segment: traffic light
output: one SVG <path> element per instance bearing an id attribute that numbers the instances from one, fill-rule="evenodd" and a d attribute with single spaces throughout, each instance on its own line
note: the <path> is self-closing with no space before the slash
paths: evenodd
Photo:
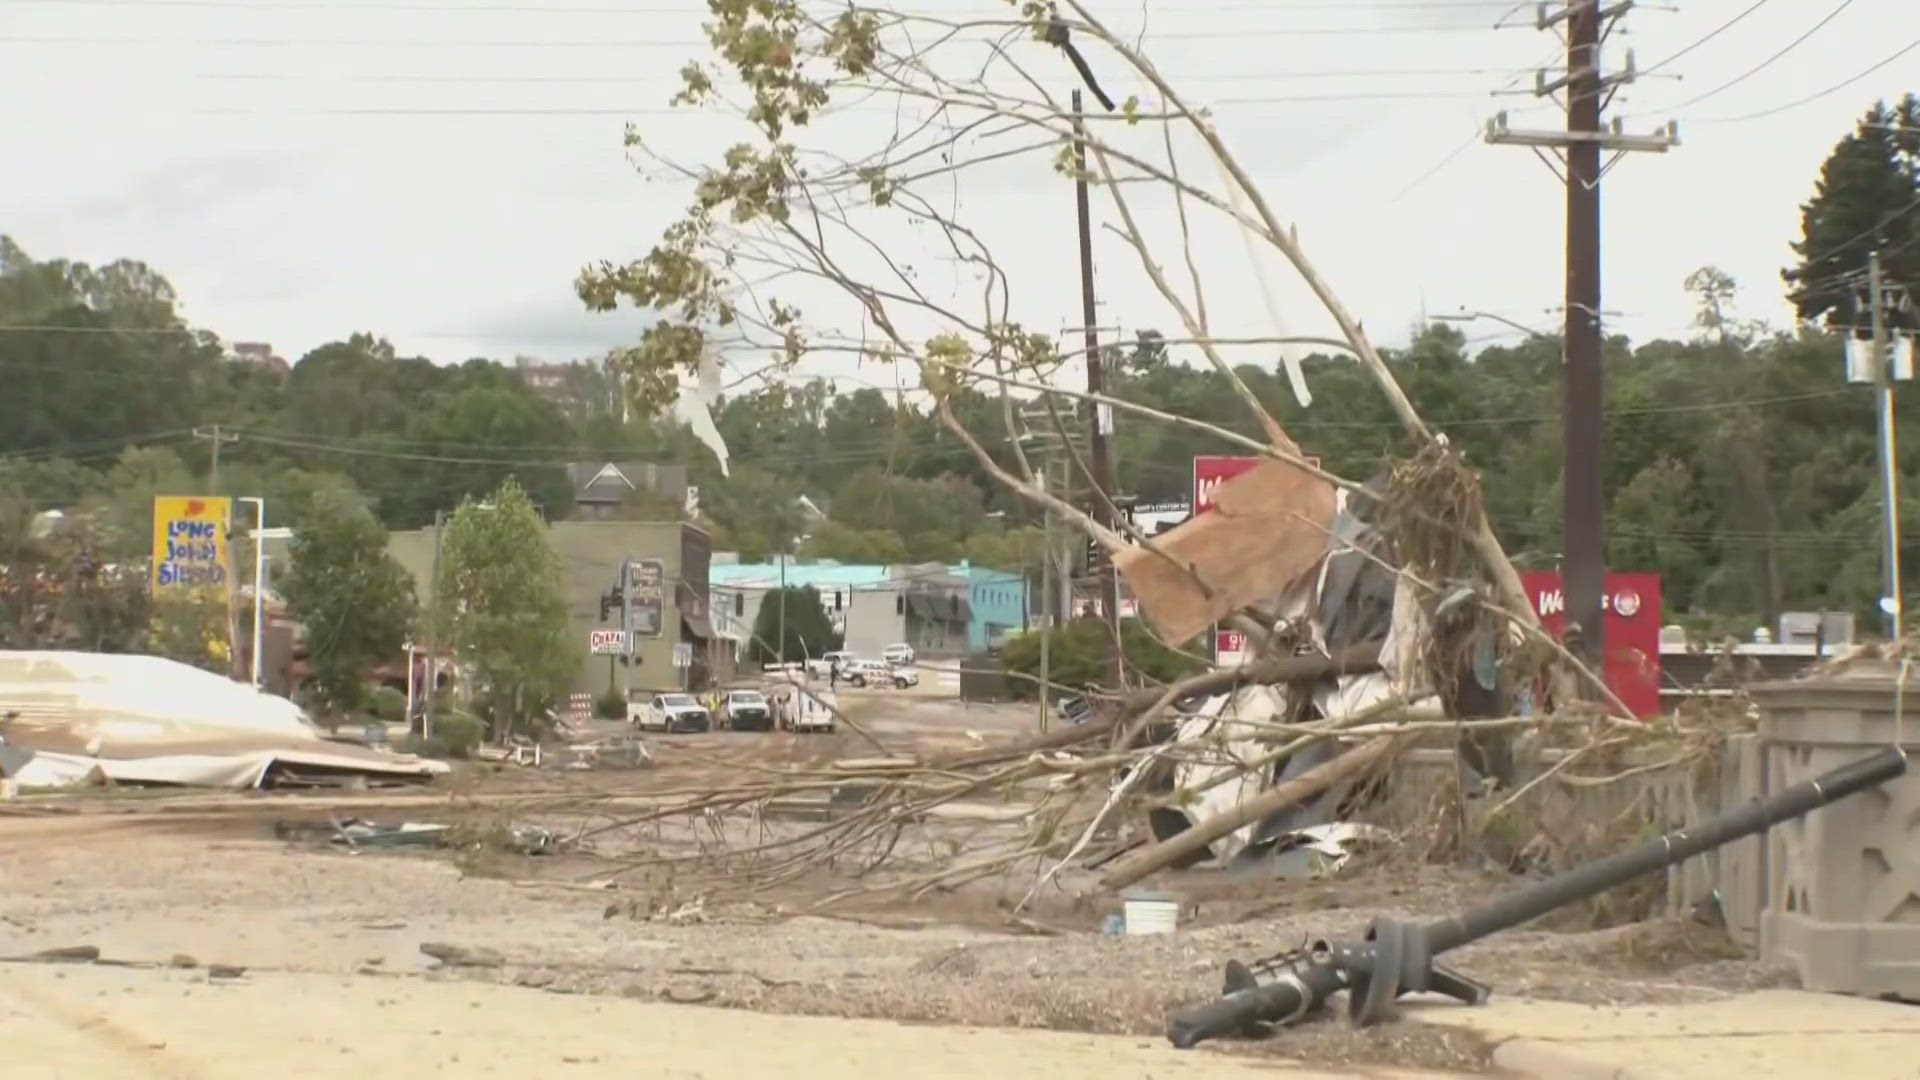
<path id="1" fill-rule="evenodd" d="M 624 594 L 621 587 L 617 586 L 600 596 L 599 618 L 602 623 L 606 622 L 614 610 L 623 606 Z"/>

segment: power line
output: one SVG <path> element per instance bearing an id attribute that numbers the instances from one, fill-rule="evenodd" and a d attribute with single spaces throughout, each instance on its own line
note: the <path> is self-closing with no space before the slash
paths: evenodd
<path id="1" fill-rule="evenodd" d="M 1858 74 L 1810 95 L 1757 112 L 1737 116 L 1706 119 L 1698 122 L 1709 123 L 1734 123 L 1769 117 L 1821 99 L 1848 87 L 1877 72 L 1920 46 L 1920 39 L 1915 39 L 1891 55 Z"/>
<path id="2" fill-rule="evenodd" d="M 16 332 L 91 334 L 116 334 L 193 335 L 200 332 L 188 327 L 144 327 L 80 326 L 27 323 L 0 323 L 0 333 Z M 597 340 L 598 335 L 583 330 L 578 335 L 526 334 L 509 331 L 461 331 L 425 330 L 386 334 L 386 338 L 418 338 L 464 340 L 557 340 L 563 337 L 578 341 Z"/>
<path id="3" fill-rule="evenodd" d="M 1773 64 L 1803 43 L 1852 5 L 1856 0 L 1842 0 L 1839 4 L 1811 27 L 1773 54 L 1734 78 L 1704 93 L 1674 105 L 1652 111 L 1670 113 L 1686 108 L 1715 96 L 1737 85 Z"/>
<path id="4" fill-rule="evenodd" d="M 520 13 L 547 16 L 558 14 L 669 15 L 704 15 L 696 2 L 676 7 L 505 4 L 501 3 L 412 3 L 401 0 L 376 0 L 372 2 L 337 0 L 11 0 L 15 3 L 31 3 L 51 6 L 214 9 L 219 10 L 323 10 L 331 14 L 352 12 L 415 11 L 455 15 L 475 13 Z M 1498 10 L 1512 7 L 1504 0 L 1271 0 L 1248 4 L 1180 3 L 1179 12 L 1247 12 L 1341 10 L 1435 11 L 1440 10 Z M 940 9 L 923 3 L 919 10 L 954 16 L 979 12 L 980 7 Z M 876 13 L 893 9 L 865 8 Z"/>
<path id="5" fill-rule="evenodd" d="M 1888 223 L 1920 208 L 1920 193 L 1899 209 L 1887 213 L 1880 222 L 1861 231 L 1848 239 L 1835 244 L 1816 255 L 1809 254 L 1804 257 L 1808 265 L 1828 259 L 1864 240 L 1877 237 Z M 1788 295 L 1789 301 L 1825 287 L 1859 281 L 1865 273 L 1864 261 L 1860 269 L 1840 272 L 1826 277 L 1800 283 Z M 1920 241 L 1920 232 L 1882 250 L 1882 255 L 1888 255 L 1902 251 Z"/>
<path id="6" fill-rule="evenodd" d="M 673 464 L 683 456 L 671 453 L 613 452 L 603 447 L 525 446 L 450 443 L 431 440 L 390 439 L 383 435 L 371 436 L 399 446 L 482 447 L 503 456 L 471 456 L 403 450 L 352 444 L 335 438 L 299 433 L 278 433 L 239 429 L 234 433 L 249 442 L 287 449 L 423 463 L 517 468 L 562 467 L 590 459 Z M 1781 395 L 1658 406 L 1615 408 L 1604 411 L 1608 419 L 1718 411 L 1742 407 L 1761 407 L 1856 395 L 1861 387 L 1843 386 L 1824 390 Z M 70 448 L 49 448 L 0 454 L 0 462 L 10 458 L 43 459 L 70 456 L 68 451 L 86 448 L 116 452 L 133 446 L 182 439 L 189 433 L 185 429 L 132 436 L 122 440 L 103 440 Z M 1288 427 L 1303 430 L 1398 430 L 1398 421 L 1326 421 L 1305 417 L 1288 420 Z M 858 449 L 810 454 L 806 460 L 851 463 L 889 459 L 899 456 L 899 447 L 876 446 Z M 1550 422 L 1559 419 L 1554 413 L 1497 417 L 1468 417 L 1435 422 L 1441 428 Z M 738 463 L 793 459 L 795 451 L 787 447 L 770 447 L 763 451 L 739 449 L 731 457 Z"/>
<path id="7" fill-rule="evenodd" d="M 1442 171 L 1468 149 L 1482 140 L 1482 130 L 1477 124 L 1465 140 L 1436 163 L 1409 182 L 1386 201 L 1390 204 L 1395 203 L 1425 182 Z"/>
<path id="8" fill-rule="evenodd" d="M 334 82 L 421 85 L 621 85 L 650 86 L 665 90 L 676 89 L 675 84 L 657 77 L 598 75 L 499 75 L 338 74 L 318 75 L 272 72 L 214 72 L 194 74 L 196 80 L 230 82 Z M 1361 78 L 1398 78 L 1459 77 L 1521 74 L 1515 69 L 1487 68 L 1384 68 L 1341 70 L 1295 70 L 1274 72 L 1214 73 L 1166 77 L 1175 84 L 1244 81 Z"/>
<path id="9" fill-rule="evenodd" d="M 29 450 L 0 451 L 0 464 L 17 461 L 30 463 L 66 459 L 78 461 L 101 457 L 111 457 L 141 446 L 185 439 L 191 435 L 191 429 L 173 429 L 164 431 L 106 439 L 57 447 L 45 447 Z"/>
<path id="10" fill-rule="evenodd" d="M 1639 72 L 1641 76 L 1648 75 L 1669 65 L 1709 42 L 1767 4 L 1771 0 L 1757 0 L 1753 4 L 1730 18 L 1709 32 L 1683 48 Z"/>
<path id="11" fill-rule="evenodd" d="M 0 44 L 173 47 L 191 45 L 231 48 L 412 48 L 593 49 L 681 48 L 710 49 L 713 43 L 703 40 L 623 39 L 564 40 L 496 39 L 443 40 L 421 39 L 342 39 L 314 40 L 280 37 L 148 38 L 111 38 L 51 35 L 10 35 L 0 38 Z M 1214 31 L 1182 31 L 1147 35 L 1150 41 L 1199 40 L 1242 40 L 1253 38 L 1356 35 L 1407 36 L 1441 33 L 1488 33 L 1489 26 L 1382 27 L 1250 28 Z"/>
<path id="12" fill-rule="evenodd" d="M 690 108 L 628 108 L 583 106 L 523 107 L 283 107 L 277 108 L 232 106 L 191 109 L 197 115 L 272 117 L 277 116 L 429 117 L 601 117 L 670 116 L 710 120 L 722 114 Z M 1203 103 L 1207 108 L 1264 105 L 1308 104 L 1387 100 L 1485 99 L 1486 94 L 1474 92 L 1397 91 L 1219 98 Z M 856 112 L 894 112 L 890 107 L 882 106 L 843 106 L 830 111 L 838 116 Z M 946 107 L 970 109 L 988 107 L 955 101 Z"/>

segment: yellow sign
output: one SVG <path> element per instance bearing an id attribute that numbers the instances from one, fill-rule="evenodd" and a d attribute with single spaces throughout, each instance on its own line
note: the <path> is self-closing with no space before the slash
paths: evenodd
<path id="1" fill-rule="evenodd" d="M 231 588 L 229 540 L 232 500 L 222 497 L 158 496 L 154 502 L 151 584 L 155 594 L 212 591 L 225 598 Z"/>

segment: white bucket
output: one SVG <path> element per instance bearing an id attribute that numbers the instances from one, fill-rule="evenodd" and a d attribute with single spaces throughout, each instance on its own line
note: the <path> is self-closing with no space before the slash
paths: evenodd
<path id="1" fill-rule="evenodd" d="M 1130 936 L 1174 933 L 1178 923 L 1179 903 L 1173 899 L 1153 897 L 1126 898 L 1124 902 L 1125 933 Z"/>

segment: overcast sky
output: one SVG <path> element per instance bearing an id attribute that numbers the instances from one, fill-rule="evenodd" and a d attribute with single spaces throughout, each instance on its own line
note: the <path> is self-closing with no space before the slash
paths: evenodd
<path id="1" fill-rule="evenodd" d="M 667 110 L 679 64 L 701 53 L 698 0 L 0 0 L 0 226 L 36 257 L 143 258 L 175 282 L 190 318 L 228 339 L 269 341 L 288 358 L 359 329 L 387 335 L 403 350 L 451 361 L 474 355 L 579 358 L 631 337 L 644 318 L 585 314 L 570 287 L 583 263 L 641 254 L 685 202 L 688 187 L 640 178 L 621 147 L 627 118 L 685 161 L 709 160 L 743 130 L 711 115 Z M 1118 29 L 1144 33 L 1145 50 L 1176 87 L 1215 110 L 1218 127 L 1331 282 L 1382 343 L 1399 343 L 1423 311 L 1489 310 L 1530 325 L 1554 325 L 1562 287 L 1563 188 L 1531 151 L 1476 139 L 1489 115 L 1508 108 L 1514 127 L 1555 127 L 1560 115 L 1528 94 L 1534 65 L 1557 61 L 1558 40 L 1527 25 L 1491 28 L 1509 4 L 1453 0 L 1139 0 L 1096 7 Z M 1608 51 L 1616 69 L 1631 47 L 1641 70 L 1699 44 L 1620 94 L 1611 111 L 1638 133 L 1677 119 L 1683 144 L 1670 154 L 1629 154 L 1605 181 L 1605 303 L 1611 328 L 1639 338 L 1685 332 L 1691 311 L 1680 282 L 1699 265 L 1718 264 L 1743 284 L 1742 314 L 1786 321 L 1778 276 L 1821 161 L 1872 99 L 1920 88 L 1920 49 L 1825 95 L 1920 37 L 1920 5 L 1911 0 L 1680 0 L 1677 11 L 1635 11 Z M 1040 155 L 998 164 L 959 182 L 962 212 L 1014 266 L 1020 319 L 1049 332 L 1080 323 L 1071 190 Z M 1229 227 L 1197 233 L 1216 331 L 1274 332 L 1246 248 Z M 1126 246 L 1103 230 L 1098 249 L 1102 324 L 1180 332 Z M 1265 255 L 1288 332 L 1322 332 L 1326 321 L 1276 261 Z M 831 137 L 850 147 L 886 137 L 893 114 L 872 107 L 840 117 Z M 1023 60 L 1062 94 L 1077 83 L 1064 60 L 1031 43 Z M 914 11 L 1005 13 L 995 0 L 931 0 Z M 1169 206 L 1142 204 L 1143 225 L 1161 241 L 1175 237 Z M 1120 98 L 1134 90 L 1115 57 L 1090 57 Z M 887 241 L 906 260 L 929 255 L 901 231 Z M 1482 340 L 1516 332 L 1484 320 L 1467 331 Z M 1198 157 L 1194 179 L 1219 187 L 1218 175 Z M 1096 201 L 1098 223 L 1118 221 L 1110 204 Z M 844 311 L 812 316 L 845 331 Z"/>

